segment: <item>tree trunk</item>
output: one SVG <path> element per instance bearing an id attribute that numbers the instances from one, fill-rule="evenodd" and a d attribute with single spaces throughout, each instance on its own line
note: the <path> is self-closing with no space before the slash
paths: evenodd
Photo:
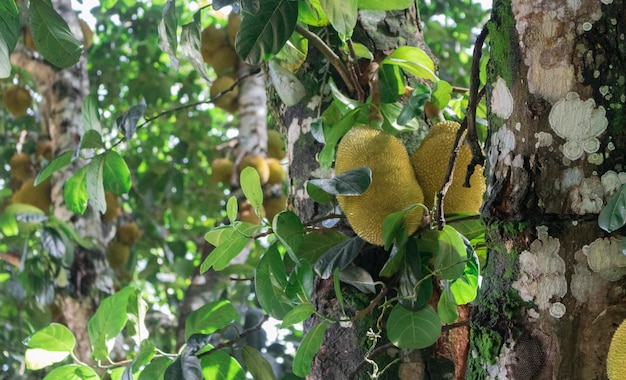
<path id="1" fill-rule="evenodd" d="M 488 227 L 488 258 L 478 302 L 472 316 L 470 359 L 467 379 L 606 379 L 606 357 L 613 331 L 626 316 L 622 277 L 626 272 L 616 264 L 623 255 L 617 235 L 609 236 L 598 227 L 598 214 L 612 194 L 619 188 L 624 155 L 624 56 L 626 48 L 621 27 L 625 16 L 623 1 L 495 1 L 489 28 L 491 55 L 488 70 L 487 102 L 490 112 L 486 170 L 488 189 L 482 212 Z"/>
<path id="2" fill-rule="evenodd" d="M 100 291 L 112 292 L 112 282 L 103 248 L 106 228 L 101 221 L 101 217 L 97 211 L 88 208 L 84 215 L 77 215 L 67 209 L 63 199 L 63 185 L 79 168 L 77 163 L 57 171 L 52 179 L 52 202 L 54 206 L 54 216 L 72 225 L 80 236 L 101 245 L 99 250 L 88 251 L 77 245 L 73 265 L 68 269 L 70 286 L 57 293 L 56 301 L 58 308 L 62 313 L 62 319 L 72 331 L 77 339 L 76 354 L 81 361 L 90 363 L 91 347 L 87 330 L 87 322 L 95 310 Z M 78 63 L 68 69 L 59 69 L 23 47 L 19 47 L 11 54 L 11 63 L 29 72 L 36 81 L 37 91 L 42 97 L 40 108 L 40 115 L 42 123 L 42 134 L 51 136 L 54 154 L 76 150 L 83 131 L 81 108 L 83 99 L 89 92 L 89 86 L 86 68 L 86 58 L 84 54 Z M 82 33 L 75 13 L 69 0 L 58 0 L 53 2 L 54 7 L 69 25 L 73 33 L 80 39 Z"/>

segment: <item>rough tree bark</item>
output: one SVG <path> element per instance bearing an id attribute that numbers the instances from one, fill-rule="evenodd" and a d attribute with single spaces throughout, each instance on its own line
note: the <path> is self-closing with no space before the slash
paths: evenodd
<path id="1" fill-rule="evenodd" d="M 623 1 L 538 1 L 495 1 L 490 25 L 491 58 L 488 68 L 489 139 L 487 145 L 487 195 L 482 211 L 488 226 L 489 252 L 478 303 L 472 317 L 470 360 L 467 379 L 606 379 L 606 356 L 613 331 L 626 315 L 620 236 L 605 234 L 598 226 L 598 213 L 623 182 L 625 100 L 626 92 L 624 78 L 626 46 L 623 27 L 626 15 Z"/>
<path id="2" fill-rule="evenodd" d="M 95 310 L 101 291 L 112 292 L 112 281 L 103 247 L 107 236 L 111 231 L 111 226 L 104 225 L 98 212 L 89 207 L 84 215 L 77 215 L 67 209 L 63 199 L 63 187 L 67 179 L 80 168 L 75 163 L 55 173 L 52 180 L 52 200 L 54 207 L 54 215 L 63 221 L 71 224 L 77 231 L 80 236 L 93 240 L 100 249 L 92 251 L 88 251 L 77 245 L 73 265 L 68 271 L 70 285 L 64 289 L 59 289 L 55 302 L 62 313 L 62 319 L 72 331 L 77 339 L 76 353 L 81 361 L 90 363 L 91 347 L 87 330 L 87 322 Z M 72 67 L 65 69 L 56 68 L 37 54 L 20 45 L 11 55 L 11 63 L 29 72 L 37 84 L 37 92 L 43 97 L 40 107 L 42 126 L 42 134 L 50 136 L 55 154 L 76 150 L 83 132 L 81 109 L 83 99 L 89 92 L 85 55 Z M 76 15 L 69 0 L 57 0 L 53 2 L 54 7 L 69 25 L 75 36 L 83 36 Z"/>

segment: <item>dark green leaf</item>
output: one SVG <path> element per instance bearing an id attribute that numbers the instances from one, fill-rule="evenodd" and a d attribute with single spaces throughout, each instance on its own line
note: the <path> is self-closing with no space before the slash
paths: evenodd
<path id="1" fill-rule="evenodd" d="M 262 191 L 260 178 L 258 172 L 252 167 L 247 167 L 242 170 L 240 177 L 240 183 L 244 194 L 256 212 L 259 212 L 262 206 L 263 202 L 263 191 Z"/>
<path id="2" fill-rule="evenodd" d="M 319 350 L 321 345 L 328 325 L 327 320 L 312 327 L 311 329 L 304 338 L 297 350 L 293 364 L 293 371 L 297 376 L 306 377 L 310 371 L 312 361 L 314 357 Z"/>
<path id="3" fill-rule="evenodd" d="M 80 169 L 71 177 L 67 181 L 64 188 L 64 199 L 65 203 L 70 210 L 81 215 L 86 210 L 89 198 L 87 190 L 87 166 Z"/>
<path id="4" fill-rule="evenodd" d="M 302 322 L 310 316 L 316 311 L 312 303 L 308 302 L 303 303 L 298 305 L 286 314 L 282 322 L 281 327 L 283 328 L 287 328 L 295 324 Z"/>
<path id="5" fill-rule="evenodd" d="M 206 70 L 206 65 L 200 52 L 201 44 L 201 9 L 194 14 L 192 23 L 183 25 L 181 36 L 181 48 L 183 56 L 191 63 L 194 68 L 201 76 L 204 80 L 210 83 L 211 81 Z"/>
<path id="6" fill-rule="evenodd" d="M 299 259 L 297 256 L 298 249 L 303 239 L 305 231 L 299 217 L 294 213 L 290 211 L 281 211 L 274 219 L 273 226 L 273 230 L 278 239 L 282 243 L 290 257 L 294 262 L 298 263 Z"/>
<path id="7" fill-rule="evenodd" d="M 430 90 L 427 86 L 418 83 L 412 93 L 409 99 L 403 107 L 397 118 L 397 124 L 404 126 L 408 124 L 413 119 L 421 117 L 424 111 L 424 106 L 431 96 Z"/>
<path id="8" fill-rule="evenodd" d="M 237 311 L 229 301 L 215 301 L 207 304 L 189 314 L 185 323 L 185 338 L 186 340 L 193 334 L 199 333 L 210 334 L 222 328 L 227 326 L 238 317 Z"/>
<path id="9" fill-rule="evenodd" d="M 436 252 L 433 252 L 434 256 L 434 269 L 439 277 L 443 279 L 453 280 L 461 276 L 463 273 L 467 259 L 467 250 L 462 237 L 452 226 L 446 225 L 442 231 L 429 230 L 422 236 L 426 240 L 436 241 Z"/>
<path id="10" fill-rule="evenodd" d="M 438 302 L 437 308 L 437 312 L 440 320 L 447 324 L 452 323 L 458 318 L 457 304 L 451 291 L 449 286 L 444 286 Z"/>
<path id="11" fill-rule="evenodd" d="M 99 132 L 93 129 L 91 129 L 86 131 L 84 135 L 81 138 L 80 145 L 80 149 L 97 149 L 104 148 L 104 145 L 102 141 L 102 137 Z"/>
<path id="12" fill-rule="evenodd" d="M 203 380 L 202 371 L 199 359 L 195 356 L 181 355 L 165 370 L 164 380 Z"/>
<path id="13" fill-rule="evenodd" d="M 100 135 L 101 133 L 101 128 L 100 117 L 97 99 L 95 95 L 91 94 L 84 98 L 82 106 L 82 113 L 83 127 L 86 132 L 92 130 L 96 132 Z"/>
<path id="14" fill-rule="evenodd" d="M 384 246 L 387 251 L 395 242 L 397 246 L 401 246 L 405 244 L 408 238 L 408 234 L 405 221 L 406 215 L 414 210 L 419 205 L 413 205 L 401 210 L 387 215 L 383 221 L 382 227 Z"/>
<path id="15" fill-rule="evenodd" d="M 292 308 L 285 294 L 285 290 L 288 283 L 285 268 L 280 253 L 275 245 L 271 245 L 261 259 L 257 266 L 255 274 L 255 288 L 258 301 L 264 311 L 275 319 L 281 320 Z"/>
<path id="16" fill-rule="evenodd" d="M 67 24 L 64 20 L 54 9 L 51 2 L 44 0 L 35 0 L 30 1 L 29 12 L 29 23 L 34 43 L 40 53 L 49 61 L 57 67 L 66 68 L 71 66 L 78 62 L 83 51 L 80 41 L 73 36 Z"/>
<path id="17" fill-rule="evenodd" d="M 62 168 L 71 164 L 72 160 L 73 152 L 67 151 L 52 160 L 40 173 L 37 177 L 34 184 L 35 186 L 39 184 L 50 177 L 53 173 Z"/>
<path id="18" fill-rule="evenodd" d="M 359 254 L 365 243 L 363 240 L 356 236 L 338 244 L 330 249 L 315 263 L 314 267 L 316 271 L 323 279 L 328 279 L 332 274 L 337 267 L 340 271 L 350 265 Z"/>
<path id="19" fill-rule="evenodd" d="M 313 292 L 313 282 L 314 276 L 313 269 L 307 261 L 301 261 L 300 264 L 295 267 L 290 274 L 286 291 L 287 298 L 295 303 L 303 302 L 310 299 Z"/>
<path id="20" fill-rule="evenodd" d="M 142 368 L 150 363 L 156 352 L 156 349 L 153 342 L 147 339 L 142 341 L 139 348 L 139 351 L 135 357 L 132 362 L 131 368 L 133 373 L 139 372 Z"/>
<path id="21" fill-rule="evenodd" d="M 178 70 L 179 62 L 176 56 L 177 44 L 177 33 L 178 21 L 176 13 L 176 7 L 175 0 L 167 0 L 163 8 L 162 18 L 159 23 L 158 28 L 158 33 L 159 39 L 158 43 L 160 48 L 169 55 L 170 59 L 175 70 Z"/>
<path id="22" fill-rule="evenodd" d="M 157 357 L 148 364 L 140 374 L 138 380 L 146 380 L 163 379 L 166 369 L 171 365 L 172 361 L 169 357 Z"/>
<path id="23" fill-rule="evenodd" d="M 101 213 L 106 213 L 106 202 L 104 190 L 103 174 L 105 163 L 105 156 L 99 155 L 94 157 L 90 163 L 85 166 L 86 170 L 85 178 L 89 202 L 93 208 Z"/>
<path id="24" fill-rule="evenodd" d="M 378 71 L 381 100 L 384 103 L 392 103 L 398 101 L 405 92 L 405 86 L 404 77 L 398 66 L 392 65 L 382 65 Z"/>
<path id="25" fill-rule="evenodd" d="M 331 24 L 338 33 L 350 36 L 356 24 L 358 13 L 358 0 L 320 0 L 320 4 Z"/>
<path id="26" fill-rule="evenodd" d="M 410 239 L 407 244 L 405 252 L 403 256 L 404 259 L 399 271 L 399 278 L 398 295 L 401 297 L 399 302 L 407 309 L 412 310 L 418 310 L 426 306 L 432 293 L 432 282 L 430 278 L 423 278 L 427 272 L 423 269 L 427 268 L 428 260 L 422 257 L 414 239 Z"/>
<path id="27" fill-rule="evenodd" d="M 194 355 L 199 352 L 208 345 L 211 347 L 209 344 L 211 340 L 211 334 L 195 333 L 185 339 L 187 339 L 185 347 L 181 356 L 185 356 Z"/>
<path id="28" fill-rule="evenodd" d="M 358 9 L 381 10 L 400 10 L 405 9 L 409 7 L 413 4 L 413 0 L 388 0 L 384 1 L 376 0 L 358 0 Z"/>
<path id="29" fill-rule="evenodd" d="M 200 362 L 202 370 L 203 379 L 220 380 L 245 380 L 246 376 L 244 371 L 240 364 L 231 356 L 222 350 L 218 350 L 206 356 L 201 357 Z M 245 356 L 245 346 L 241 349 Z"/>
<path id="30" fill-rule="evenodd" d="M 57 230 L 49 227 L 44 227 L 41 232 L 41 241 L 44 249 L 52 256 L 56 258 L 62 258 L 65 254 L 66 250 L 66 246 L 64 240 Z"/>
<path id="31" fill-rule="evenodd" d="M 272 368 L 270 364 L 263 356 L 260 351 L 250 346 L 244 345 L 242 348 L 242 358 L 245 365 L 248 370 L 252 376 L 254 380 L 275 380 L 275 376 L 273 372 Z"/>
<path id="32" fill-rule="evenodd" d="M 484 236 L 486 227 L 483 221 L 481 220 L 479 215 L 473 214 L 453 214 L 451 215 L 446 215 L 446 222 L 455 228 L 462 235 L 469 240 L 472 240 Z"/>
<path id="33" fill-rule="evenodd" d="M 361 292 L 366 294 L 371 293 L 376 293 L 376 290 L 374 282 L 370 274 L 364 269 L 360 267 L 354 266 L 348 266 L 339 273 L 339 277 L 340 281 L 355 287 Z"/>
<path id="34" fill-rule="evenodd" d="M 626 224 L 626 185 L 622 185 L 618 191 L 609 199 L 606 205 L 601 211 L 598 220 L 599 227 L 610 233 L 617 230 Z"/>
<path id="35" fill-rule="evenodd" d="M 131 176 L 130 171 L 124 159 L 115 151 L 109 151 L 104 154 L 103 177 L 104 188 L 114 193 L 119 195 L 128 193 L 131 187 Z"/>
<path id="36" fill-rule="evenodd" d="M 355 124 L 358 116 L 361 111 L 361 107 L 359 107 L 350 111 L 347 115 L 343 116 L 340 121 L 339 121 L 330 128 L 325 129 L 325 144 L 319 155 L 320 165 L 324 168 L 329 168 L 334 160 L 336 146 L 339 141 Z"/>
<path id="37" fill-rule="evenodd" d="M 320 257 L 332 247 L 348 239 L 345 235 L 337 231 L 330 231 L 325 233 L 315 232 L 310 233 L 304 236 L 303 240 L 298 250 L 297 255 L 301 260 L 305 260 L 310 263 L 316 263 Z"/>
<path id="38" fill-rule="evenodd" d="M 252 65 L 258 65 L 262 63 L 264 59 L 279 52 L 294 31 L 298 15 L 298 8 L 296 2 L 289 0 L 265 0 L 259 3 L 260 6 L 258 11 L 253 13 L 244 7 L 242 11 L 242 20 L 240 28 L 237 34 L 235 46 L 238 54 L 243 60 Z"/>
<path id="39" fill-rule="evenodd" d="M 8 78 L 11 72 L 10 55 L 17 43 L 19 35 L 20 21 L 18 10 L 14 1 L 8 0 L 0 1 L 0 78 Z"/>
<path id="40" fill-rule="evenodd" d="M 309 180 L 306 184 L 306 189 L 307 193 L 315 202 L 320 203 L 326 203 L 331 202 L 334 198 L 332 195 L 323 190 L 316 186 Z"/>
<path id="41" fill-rule="evenodd" d="M 129 141 L 134 135 L 137 127 L 138 121 L 142 118 L 147 107 L 145 100 L 146 99 L 142 99 L 140 103 L 136 105 L 131 106 L 129 110 L 116 119 L 116 125 L 120 132 L 124 135 L 126 140 Z"/>
<path id="42" fill-rule="evenodd" d="M 372 173 L 370 168 L 366 167 L 360 167 L 341 173 L 330 179 L 319 179 L 309 180 L 309 182 L 330 194 L 349 196 L 357 196 L 362 194 L 370 185 L 372 178 Z"/>
<path id="43" fill-rule="evenodd" d="M 403 263 L 406 250 L 406 246 L 399 247 L 394 245 L 391 250 L 390 255 L 384 265 L 379 274 L 382 277 L 386 277 L 388 278 L 394 275 L 400 268 Z"/>
<path id="44" fill-rule="evenodd" d="M 441 334 L 442 329 L 440 321 L 438 316 L 434 309 L 429 305 L 417 311 L 411 311 L 398 304 L 392 310 L 387 322 L 387 334 L 390 341 L 399 348 L 408 349 L 420 349 L 428 347 L 435 343 Z"/>
<path id="45" fill-rule="evenodd" d="M 100 378 L 96 372 L 91 368 L 84 365 L 80 365 L 70 364 L 55 369 L 49 373 L 44 377 L 44 380 L 99 380 Z"/>

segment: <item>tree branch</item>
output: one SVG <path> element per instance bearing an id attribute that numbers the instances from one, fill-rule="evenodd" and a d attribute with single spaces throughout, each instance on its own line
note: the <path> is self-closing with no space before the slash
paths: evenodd
<path id="1" fill-rule="evenodd" d="M 238 342 L 242 339 L 261 329 L 262 325 L 266 322 L 269 317 L 267 314 L 264 314 L 257 324 L 244 331 L 235 339 L 220 343 L 218 345 L 211 349 L 196 356 L 199 358 L 210 355 L 212 353 L 221 349 L 234 346 Z"/>

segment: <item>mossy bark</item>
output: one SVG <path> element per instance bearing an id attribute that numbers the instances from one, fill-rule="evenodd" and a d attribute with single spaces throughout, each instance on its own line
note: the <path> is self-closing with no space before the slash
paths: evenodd
<path id="1" fill-rule="evenodd" d="M 486 170 L 488 190 L 482 212 L 488 227 L 488 262 L 483 271 L 483 283 L 472 315 L 471 344 L 467 379 L 606 379 L 605 359 L 613 331 L 626 316 L 624 281 L 621 275 L 607 275 L 616 268 L 600 269 L 590 260 L 593 255 L 609 256 L 615 252 L 597 222 L 599 212 L 615 190 L 607 185 L 613 171 L 623 171 L 624 147 L 624 54 L 626 46 L 619 20 L 623 20 L 623 1 L 539 2 L 530 6 L 523 0 L 495 1 L 490 25 L 491 59 L 488 68 L 487 104 L 490 112 Z M 575 105 L 563 113 L 563 105 Z M 595 250 L 602 243 L 602 252 Z"/>

